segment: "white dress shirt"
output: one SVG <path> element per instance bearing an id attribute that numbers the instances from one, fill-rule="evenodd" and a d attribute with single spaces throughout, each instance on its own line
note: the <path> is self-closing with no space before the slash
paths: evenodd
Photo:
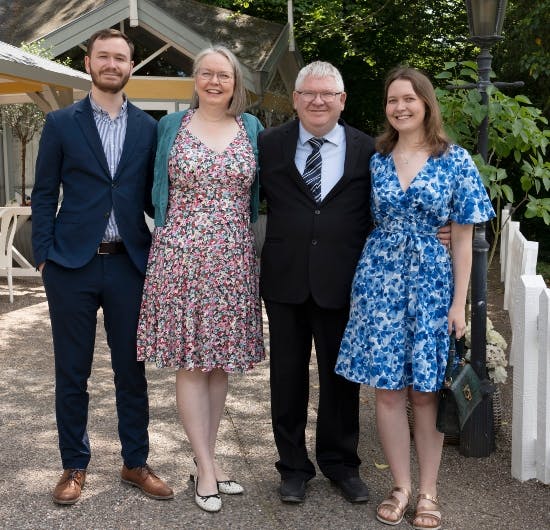
<path id="1" fill-rule="evenodd" d="M 346 141 L 344 128 L 341 124 L 337 124 L 330 132 L 323 136 L 326 141 L 321 147 L 320 151 L 322 160 L 321 179 L 321 200 L 323 200 L 343 175 L 346 150 Z M 314 136 L 305 129 L 300 121 L 299 128 L 299 136 L 295 156 L 295 164 L 299 172 L 303 175 L 307 159 L 313 148 L 307 141 Z"/>

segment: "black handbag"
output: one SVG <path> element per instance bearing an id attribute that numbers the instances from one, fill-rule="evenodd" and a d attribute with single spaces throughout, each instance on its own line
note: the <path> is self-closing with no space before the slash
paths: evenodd
<path id="1" fill-rule="evenodd" d="M 478 376 L 470 364 L 464 360 L 464 342 L 456 339 L 454 333 L 450 338 L 449 354 L 443 386 L 439 393 L 439 399 L 436 426 L 438 431 L 448 435 L 459 435 L 469 417 L 482 400 L 481 383 Z M 458 363 L 455 362 L 458 354 Z"/>

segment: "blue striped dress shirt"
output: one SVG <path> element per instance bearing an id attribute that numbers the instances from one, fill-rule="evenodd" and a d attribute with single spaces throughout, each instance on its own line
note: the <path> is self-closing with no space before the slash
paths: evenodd
<path id="1" fill-rule="evenodd" d="M 89 95 L 95 122 L 104 151 L 112 179 L 114 177 L 119 163 L 123 148 L 127 127 L 127 99 L 125 98 L 119 113 L 114 119 L 95 102 L 90 94 Z M 116 222 L 114 210 L 112 209 L 103 239 L 104 242 L 121 241 Z"/>

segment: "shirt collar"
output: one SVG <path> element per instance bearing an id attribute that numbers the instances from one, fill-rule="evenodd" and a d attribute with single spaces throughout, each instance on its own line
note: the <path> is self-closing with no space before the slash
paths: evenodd
<path id="1" fill-rule="evenodd" d="M 343 127 L 341 124 L 337 123 L 332 130 L 322 136 L 325 140 L 337 146 L 338 146 L 342 143 L 343 135 L 342 136 Z M 315 136 L 304 128 L 301 122 L 299 122 L 299 140 L 302 145 L 304 145 Z"/>
<path id="2" fill-rule="evenodd" d="M 94 114 L 98 114 L 102 117 L 106 117 L 111 119 L 109 113 L 102 108 L 98 103 L 96 103 L 92 96 L 91 91 L 89 94 L 89 98 Z M 117 119 L 125 116 L 127 112 L 128 101 L 126 96 L 123 93 L 123 102 L 119 113 L 115 119 Z"/>

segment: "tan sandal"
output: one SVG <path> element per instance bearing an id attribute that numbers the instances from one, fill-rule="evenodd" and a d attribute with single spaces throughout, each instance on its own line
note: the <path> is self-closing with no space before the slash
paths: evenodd
<path id="1" fill-rule="evenodd" d="M 423 509 L 419 510 L 417 505 L 417 507 L 412 525 L 413 530 L 441 530 L 441 512 L 438 510 L 429 510 Z M 439 502 L 438 498 L 425 493 L 420 493 L 417 498 L 417 504 L 422 500 L 427 500 L 437 507 L 439 506 Z M 430 525 L 417 523 L 417 519 L 426 519 L 430 520 L 434 523 Z"/>
<path id="2" fill-rule="evenodd" d="M 403 518 L 410 501 L 411 492 L 407 489 L 403 487 L 394 487 L 385 500 L 378 505 L 376 513 L 377 520 L 387 525 L 394 526 L 400 524 Z M 396 519 L 388 519 L 380 514 L 380 508 L 390 511 L 396 515 Z M 395 494 L 396 491 L 404 495 L 407 499 L 404 505 Z"/>

